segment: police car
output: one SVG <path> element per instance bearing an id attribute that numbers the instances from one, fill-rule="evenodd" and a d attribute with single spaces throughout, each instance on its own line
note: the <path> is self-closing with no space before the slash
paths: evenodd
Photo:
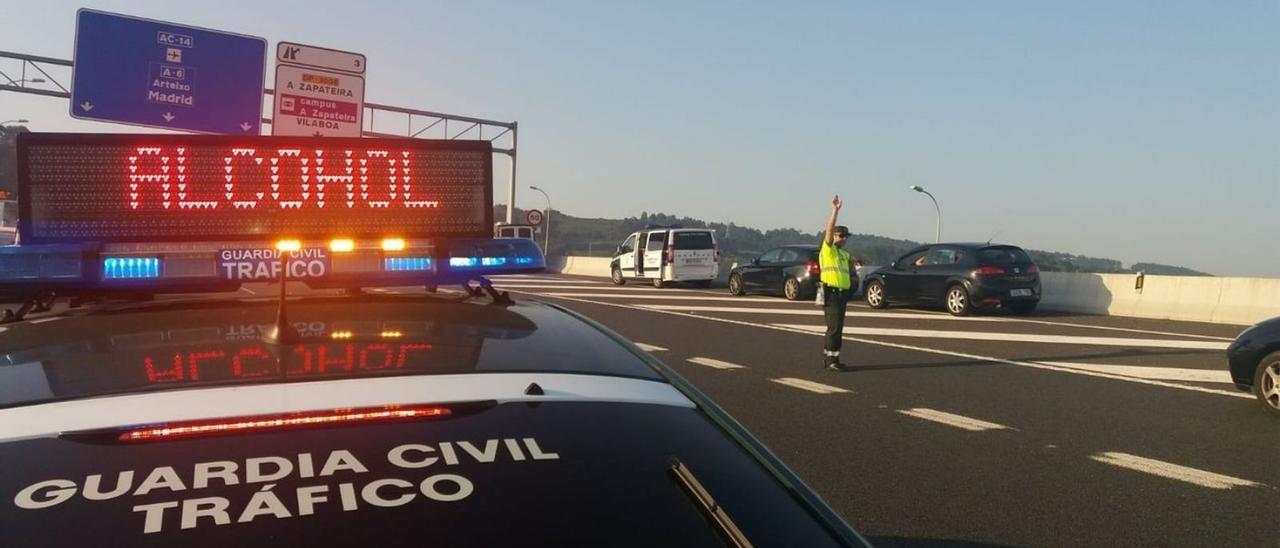
<path id="1" fill-rule="evenodd" d="M 669 368 L 596 322 L 551 304 L 512 300 L 488 283 L 487 276 L 542 270 L 545 258 L 529 240 L 478 237 L 492 228 L 487 150 L 455 142 L 154 136 L 23 135 L 19 142 L 23 245 L 0 248 L 0 294 L 12 304 L 0 328 L 0 527 L 7 545 L 181 545 L 862 546 L 866 542 L 749 433 Z M 462 292 L 373 292 L 375 288 L 437 285 L 462 285 Z M 262 294 L 259 282 L 274 277 L 292 282 L 293 296 Z M 325 176 L 324 198 L 316 198 L 316 173 Z M 223 154 L 224 146 L 253 152 Z"/>

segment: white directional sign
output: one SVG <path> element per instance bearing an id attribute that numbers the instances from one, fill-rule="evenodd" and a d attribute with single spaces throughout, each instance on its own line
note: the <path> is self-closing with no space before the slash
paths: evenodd
<path id="1" fill-rule="evenodd" d="M 364 74 L 367 62 L 365 55 L 280 41 L 277 47 L 277 59 L 272 126 L 272 135 L 331 137 L 360 137 L 362 133 L 363 102 L 365 85 Z"/>

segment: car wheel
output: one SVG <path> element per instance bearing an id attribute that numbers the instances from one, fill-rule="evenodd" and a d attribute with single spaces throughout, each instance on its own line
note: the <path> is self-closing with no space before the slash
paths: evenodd
<path id="1" fill-rule="evenodd" d="M 660 278 L 654 278 L 652 283 L 655 288 L 659 288 L 660 289 L 664 287 L 665 287 L 665 285 L 664 281 Z"/>
<path id="2" fill-rule="evenodd" d="M 784 290 L 783 292 L 786 299 L 793 301 L 800 300 L 803 296 L 801 287 L 799 281 L 794 278 L 787 278 L 784 284 Z"/>
<path id="3" fill-rule="evenodd" d="M 1020 315 L 1028 315 L 1034 312 L 1037 306 L 1037 303 L 1018 303 L 1010 305 L 1010 310 L 1014 313 Z"/>
<path id="4" fill-rule="evenodd" d="M 888 307 L 888 302 L 886 297 L 883 283 L 877 280 L 873 280 L 866 285 L 864 297 L 868 305 L 875 309 L 884 309 Z"/>
<path id="5" fill-rule="evenodd" d="M 972 308 L 968 293 L 963 285 L 957 284 L 948 288 L 945 298 L 946 309 L 951 314 L 955 316 L 964 316 L 969 314 Z"/>
<path id="6" fill-rule="evenodd" d="M 729 293 L 733 296 L 741 296 L 745 294 L 741 277 L 738 274 L 734 274 L 729 277 L 728 284 Z"/>
<path id="7" fill-rule="evenodd" d="M 1253 385 L 1256 396 L 1262 403 L 1269 415 L 1280 418 L 1280 351 L 1273 352 L 1262 358 L 1256 372 Z"/>
<path id="8" fill-rule="evenodd" d="M 611 279 L 613 284 L 618 286 L 624 285 L 626 281 L 623 277 L 622 272 L 617 268 L 613 268 L 611 272 Z"/>

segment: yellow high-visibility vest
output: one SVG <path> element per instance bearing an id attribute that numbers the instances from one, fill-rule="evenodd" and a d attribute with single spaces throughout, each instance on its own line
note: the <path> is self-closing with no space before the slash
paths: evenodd
<path id="1" fill-rule="evenodd" d="M 820 275 L 820 280 L 823 284 L 845 290 L 850 289 L 851 285 L 850 264 L 851 254 L 847 251 L 823 241 L 819 255 Z"/>

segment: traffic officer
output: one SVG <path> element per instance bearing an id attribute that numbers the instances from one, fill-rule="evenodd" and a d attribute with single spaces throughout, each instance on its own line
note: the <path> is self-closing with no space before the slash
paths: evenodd
<path id="1" fill-rule="evenodd" d="M 853 269 L 851 254 L 844 249 L 850 232 L 847 227 L 836 225 L 838 215 L 843 203 L 837 194 L 833 197 L 831 212 L 825 228 L 824 239 L 819 253 L 820 279 L 822 284 L 824 317 L 826 326 L 824 350 L 824 366 L 829 371 L 846 371 L 849 367 L 840 362 L 843 329 L 847 304 L 853 293 L 851 273 Z"/>

